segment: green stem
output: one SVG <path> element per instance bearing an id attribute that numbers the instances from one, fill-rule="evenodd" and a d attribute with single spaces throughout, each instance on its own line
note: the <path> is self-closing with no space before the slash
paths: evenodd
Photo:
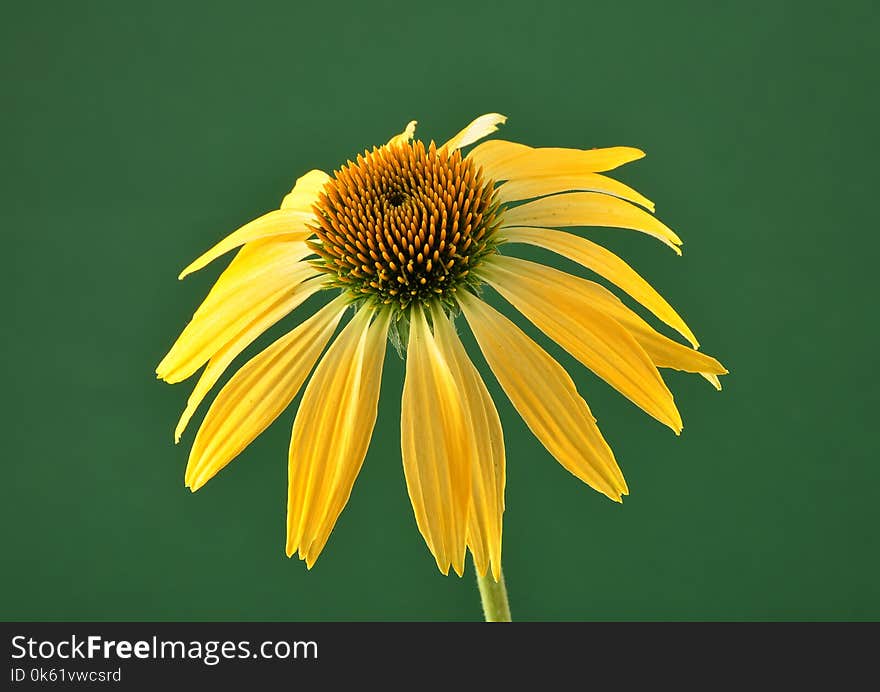
<path id="1" fill-rule="evenodd" d="M 492 578 L 490 569 L 485 576 L 477 576 L 477 581 L 480 593 L 484 615 L 486 622 L 511 622 L 511 616 L 506 587 L 503 574 L 501 573 L 497 582 Z"/>

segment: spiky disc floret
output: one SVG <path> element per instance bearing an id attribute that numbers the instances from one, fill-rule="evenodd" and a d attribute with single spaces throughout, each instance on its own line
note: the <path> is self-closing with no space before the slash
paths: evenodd
<path id="1" fill-rule="evenodd" d="M 485 255 L 494 251 L 493 237 L 498 225 L 498 206 L 492 181 L 486 181 L 480 170 L 457 150 L 450 152 L 419 141 L 375 148 L 337 170 L 319 195 L 315 208 L 317 242 L 311 243 L 320 269 L 332 276 L 335 284 L 362 298 L 373 297 L 382 303 L 404 308 L 415 301 L 427 303 L 438 299 L 450 303 L 457 288 L 473 281 L 473 271 Z"/>

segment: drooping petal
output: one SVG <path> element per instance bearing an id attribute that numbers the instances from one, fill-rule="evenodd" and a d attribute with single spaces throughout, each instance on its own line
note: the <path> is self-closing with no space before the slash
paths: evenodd
<path id="1" fill-rule="evenodd" d="M 219 278 L 165 357 L 157 368 L 157 376 L 170 383 L 178 382 L 190 376 L 227 343 L 235 338 L 257 314 L 267 309 L 295 289 L 298 284 L 319 274 L 311 264 L 300 261 L 311 252 L 303 241 L 288 239 L 270 239 L 250 243 L 242 249 Z"/>
<path id="2" fill-rule="evenodd" d="M 654 203 L 630 187 L 612 178 L 596 173 L 580 173 L 565 175 L 548 175 L 512 178 L 497 189 L 498 200 L 502 202 L 510 202 L 535 198 L 570 191 L 593 191 L 610 195 L 639 204 L 653 212 Z"/>
<path id="3" fill-rule="evenodd" d="M 629 332 L 616 321 L 592 305 L 589 298 L 566 290 L 565 273 L 539 264 L 515 258 L 497 255 L 481 267 L 482 276 L 532 322 L 573 356 L 638 406 L 678 434 L 682 427 L 681 419 L 670 393 L 649 356 Z"/>
<path id="4" fill-rule="evenodd" d="M 240 333 L 212 356 L 189 398 L 175 430 L 175 444 L 179 441 L 189 421 L 199 405 L 232 361 L 261 334 L 300 305 L 309 297 L 326 286 L 326 281 L 320 277 L 295 285 L 290 292 L 285 292 L 281 299 L 262 312 Z"/>
<path id="5" fill-rule="evenodd" d="M 318 194 L 323 190 L 325 184 L 330 180 L 330 176 L 322 170 L 314 169 L 297 179 L 295 184 L 290 193 L 284 196 L 279 209 L 297 211 L 312 215 L 312 206 L 318 198 Z"/>
<path id="6" fill-rule="evenodd" d="M 450 564 L 459 576 L 463 572 L 471 491 L 472 471 L 469 461 L 474 458 L 473 437 L 466 433 L 468 424 L 462 406 L 463 396 L 456 384 L 451 365 L 440 351 L 420 307 L 413 307 L 411 316 L 401 417 L 401 448 L 408 493 L 412 503 L 418 527 L 443 574 L 448 574 Z"/>
<path id="7" fill-rule="evenodd" d="M 446 148 L 450 151 L 467 146 L 481 139 L 498 130 L 498 126 L 505 123 L 507 119 L 506 116 L 496 113 L 490 113 L 478 117 L 466 127 L 445 143 L 440 148 Z"/>
<path id="8" fill-rule="evenodd" d="M 465 291 L 458 293 L 459 304 L 489 365 L 505 392 L 532 432 L 561 465 L 584 482 L 616 502 L 628 492 L 623 476 L 608 445 L 602 436 L 586 403 L 581 397 L 567 372 L 547 353 L 512 322 L 485 303 Z"/>
<path id="9" fill-rule="evenodd" d="M 390 314 L 387 310 L 376 312 L 371 306 L 361 308 L 323 357 L 306 389 L 293 426 L 289 455 L 289 479 L 286 553 L 291 557 L 296 551 L 310 569 L 321 552 L 348 498 L 366 455 L 376 418 Z"/>
<path id="10" fill-rule="evenodd" d="M 412 120 L 407 125 L 404 131 L 393 137 L 387 142 L 386 146 L 390 146 L 400 144 L 404 144 L 408 142 L 413 138 L 417 124 L 417 120 Z"/>
<path id="11" fill-rule="evenodd" d="M 620 288 L 650 311 L 659 319 L 682 334 L 695 348 L 699 346 L 695 336 L 681 317 L 657 291 L 625 262 L 612 252 L 584 238 L 568 233 L 549 229 L 526 227 L 511 227 L 504 230 L 503 235 L 508 241 L 526 243 L 545 248 L 564 256 L 588 268 Z"/>
<path id="12" fill-rule="evenodd" d="M 487 178 L 497 181 L 508 180 L 521 177 L 530 177 L 550 175 L 573 175 L 608 171 L 645 156 L 643 151 L 629 147 L 615 147 L 584 150 L 564 148 L 534 148 L 521 144 L 503 140 L 493 139 L 477 146 L 467 155 L 482 167 Z"/>
<path id="13" fill-rule="evenodd" d="M 279 416 L 295 397 L 325 345 L 332 335 L 345 309 L 345 300 L 337 298 L 285 336 L 279 339 L 245 364 L 222 389 L 211 406 L 196 436 L 190 455 L 185 478 L 186 484 L 194 493 L 234 458 Z"/>
<path id="14" fill-rule="evenodd" d="M 644 349 L 656 366 L 660 367 L 701 374 L 719 390 L 721 385 L 716 376 L 727 374 L 727 370 L 714 358 L 672 340 L 658 332 L 610 291 L 600 284 L 566 274 L 560 278 L 565 290 L 576 293 L 619 323 L 628 330 Z"/>
<path id="15" fill-rule="evenodd" d="M 290 240 L 304 241 L 313 232 L 304 224 L 312 218 L 311 212 L 306 212 L 294 209 L 279 209 L 270 212 L 246 224 L 226 237 L 217 244 L 186 267 L 177 278 L 182 279 L 192 273 L 201 269 L 224 254 L 247 243 L 266 238 L 282 236 Z"/>
<path id="16" fill-rule="evenodd" d="M 502 519 L 504 509 L 505 459 L 503 433 L 499 416 L 486 386 L 467 354 L 451 322 L 444 314 L 442 308 L 435 307 L 431 312 L 436 344 L 448 364 L 462 397 L 461 402 L 468 433 L 473 435 L 473 447 L 476 457 L 470 461 L 472 472 L 472 500 L 468 519 L 467 542 L 473 556 L 478 575 L 484 576 L 491 565 L 492 574 L 496 581 L 500 578 L 501 562 Z"/>
<path id="17" fill-rule="evenodd" d="M 503 218 L 504 226 L 534 226 L 538 227 L 597 226 L 628 229 L 642 232 L 661 240 L 680 255 L 682 251 L 677 247 L 682 244 L 680 238 L 670 229 L 657 219 L 645 211 L 621 199 L 594 192 L 571 192 L 538 199 L 505 211 Z"/>

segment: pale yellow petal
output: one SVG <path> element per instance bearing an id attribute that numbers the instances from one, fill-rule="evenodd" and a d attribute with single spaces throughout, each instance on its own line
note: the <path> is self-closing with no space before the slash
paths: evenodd
<path id="1" fill-rule="evenodd" d="M 329 175 L 323 171 L 314 169 L 298 178 L 292 190 L 283 199 L 280 206 L 281 210 L 291 210 L 313 215 L 312 206 L 317 200 L 319 194 L 330 179 Z"/>
<path id="2" fill-rule="evenodd" d="M 291 209 L 278 209 L 270 212 L 246 224 L 226 237 L 217 244 L 186 267 L 177 278 L 182 279 L 192 273 L 199 270 L 224 254 L 243 245 L 260 239 L 281 236 L 294 240 L 303 241 L 311 234 L 311 230 L 304 224 L 312 218 L 312 213 Z"/>
<path id="3" fill-rule="evenodd" d="M 562 273 L 558 278 L 563 290 L 576 293 L 626 328 L 641 345 L 657 367 L 669 368 L 692 373 L 699 373 L 720 390 L 720 383 L 716 376 L 728 373 L 722 364 L 712 357 L 674 341 L 661 334 L 605 287 L 590 281 Z"/>
<path id="4" fill-rule="evenodd" d="M 453 326 L 440 307 L 435 307 L 431 312 L 437 346 L 450 368 L 461 395 L 462 407 L 469 434 L 473 434 L 475 458 L 470 461 L 472 472 L 472 493 L 471 508 L 468 519 L 467 542 L 473 556 L 478 575 L 484 576 L 490 568 L 496 581 L 500 578 L 501 562 L 502 519 L 504 509 L 505 459 L 503 433 L 499 416 L 486 386 L 467 354 Z"/>
<path id="5" fill-rule="evenodd" d="M 487 178 L 497 181 L 526 177 L 553 175 L 573 175 L 608 171 L 635 160 L 642 158 L 644 154 L 641 150 L 629 147 L 615 147 L 584 150 L 564 148 L 534 148 L 521 144 L 503 140 L 493 139 L 477 146 L 467 155 L 482 167 Z"/>
<path id="6" fill-rule="evenodd" d="M 442 573 L 448 574 L 450 564 L 460 576 L 463 571 L 471 490 L 472 470 L 469 462 L 474 456 L 472 436 L 466 433 L 468 424 L 462 406 L 463 396 L 456 384 L 451 364 L 443 357 L 420 307 L 413 307 L 411 318 L 401 416 L 401 449 L 407 487 L 419 528 Z"/>
<path id="7" fill-rule="evenodd" d="M 662 241 L 680 255 L 681 240 L 674 232 L 657 219 L 645 211 L 623 200 L 603 194 L 591 192 L 572 192 L 542 198 L 526 203 L 504 212 L 503 219 L 503 226 L 544 226 L 555 227 L 578 226 L 598 226 L 628 229 L 643 232 Z"/>
<path id="8" fill-rule="evenodd" d="M 407 143 L 413 138 L 417 124 L 417 120 L 413 120 L 408 123 L 403 132 L 393 137 L 387 142 L 386 146 L 390 146 Z"/>
<path id="9" fill-rule="evenodd" d="M 568 291 L 564 273 L 546 266 L 515 258 L 497 255 L 481 267 L 481 275 L 535 325 L 586 366 L 638 406 L 677 433 L 682 429 L 681 419 L 670 393 L 649 356 L 628 331 L 616 321 L 594 306 L 588 297 Z"/>
<path id="10" fill-rule="evenodd" d="M 616 180 L 600 174 L 587 172 L 583 173 L 563 175 L 551 174 L 540 176 L 518 177 L 505 182 L 496 190 L 500 202 L 510 202 L 530 199 L 570 191 L 593 191 L 610 195 L 639 204 L 653 212 L 654 203 L 630 187 Z"/>
<path id="11" fill-rule="evenodd" d="M 361 308 L 334 342 L 320 362 L 304 393 L 293 427 L 289 455 L 289 478 L 286 552 L 289 557 L 297 551 L 310 569 L 318 557 L 348 499 L 367 452 L 376 418 L 390 315 L 386 309 L 377 313 L 371 306 Z"/>
<path id="12" fill-rule="evenodd" d="M 311 264 L 300 260 L 311 252 L 303 241 L 271 239 L 250 243 L 242 249 L 219 278 L 188 324 L 157 368 L 157 376 L 170 383 L 178 382 L 190 376 L 228 342 L 234 339 L 255 317 L 295 289 L 298 284 L 319 274 Z"/>
<path id="13" fill-rule="evenodd" d="M 473 160 L 476 165 L 482 167 L 486 177 L 497 182 L 510 179 L 518 175 L 528 176 L 539 174 L 535 171 L 523 171 L 519 163 L 537 150 L 524 144 L 498 139 L 493 139 L 478 145 L 469 152 L 466 158 Z"/>
<path id="14" fill-rule="evenodd" d="M 261 313 L 237 336 L 218 351 L 209 361 L 189 398 L 185 409 L 181 416 L 175 431 L 175 444 L 179 441 L 189 421 L 199 405 L 232 361 L 261 334 L 292 311 L 309 297 L 326 286 L 326 282 L 322 276 L 294 286 L 292 290 L 283 294 L 282 298 Z"/>
<path id="15" fill-rule="evenodd" d="M 721 383 L 717 375 L 706 373 L 699 373 L 708 381 L 719 391 L 721 391 L 722 387 Z"/>
<path id="16" fill-rule="evenodd" d="M 458 294 L 458 301 L 489 365 L 505 392 L 532 432 L 561 465 L 584 482 L 615 501 L 628 492 L 623 476 L 586 403 L 578 393 L 569 375 L 552 357 L 508 319 L 469 293 L 463 291 Z"/>
<path id="17" fill-rule="evenodd" d="M 696 349 L 699 345 L 693 333 L 684 321 L 662 296 L 646 281 L 625 262 L 612 252 L 588 240 L 569 233 L 542 228 L 522 227 L 511 227 L 504 230 L 503 235 L 508 241 L 526 243 L 545 248 L 564 256 L 588 268 L 620 288 L 650 311 L 659 319 L 683 335 Z"/>
<path id="18" fill-rule="evenodd" d="M 507 119 L 506 116 L 496 113 L 490 113 L 478 117 L 466 127 L 445 143 L 441 148 L 446 148 L 450 151 L 465 147 L 481 139 L 498 130 L 498 126 L 505 123 Z"/>
<path id="19" fill-rule="evenodd" d="M 190 455 L 185 478 L 187 486 L 196 491 L 233 459 L 280 415 L 295 397 L 327 342 L 332 335 L 345 309 L 345 300 L 337 298 L 285 336 L 279 339 L 243 366 L 222 389 L 211 406 L 196 436 Z"/>

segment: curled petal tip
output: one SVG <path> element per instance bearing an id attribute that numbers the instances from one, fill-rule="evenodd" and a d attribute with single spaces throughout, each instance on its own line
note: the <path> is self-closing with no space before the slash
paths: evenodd
<path id="1" fill-rule="evenodd" d="M 417 124 L 417 120 L 410 120 L 406 126 L 403 132 L 393 137 L 388 141 L 387 146 L 402 144 L 409 142 L 413 138 Z M 351 165 L 350 160 L 347 164 Z"/>
<path id="2" fill-rule="evenodd" d="M 194 272 L 198 268 L 195 266 L 197 262 L 193 262 L 188 265 L 181 271 L 177 277 L 179 281 L 183 279 Z"/>
<path id="3" fill-rule="evenodd" d="M 410 120 L 407 124 L 403 133 L 403 136 L 406 141 L 409 141 L 414 135 L 418 120 Z"/>

